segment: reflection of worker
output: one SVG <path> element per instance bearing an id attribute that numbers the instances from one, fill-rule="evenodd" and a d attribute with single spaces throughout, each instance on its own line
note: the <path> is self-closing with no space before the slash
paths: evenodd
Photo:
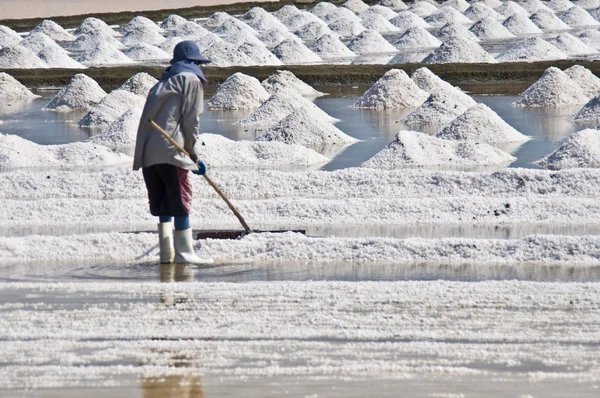
<path id="1" fill-rule="evenodd" d="M 191 41 L 182 41 L 176 45 L 170 67 L 163 72 L 159 81 L 149 92 L 138 129 L 133 166 L 134 170 L 142 169 L 148 193 L 151 214 L 159 217 L 160 263 L 190 263 L 194 264 L 211 263 L 212 259 L 200 259 L 193 251 L 192 230 L 190 226 L 189 216 L 191 207 L 192 191 L 188 178 L 188 171 L 193 169 L 196 174 L 202 174 L 206 171 L 204 163 L 198 160 L 194 148 L 199 125 L 199 118 L 203 108 L 203 85 L 206 79 L 199 65 L 211 62 L 201 55 L 197 45 Z M 192 161 L 173 146 L 147 120 L 152 120 L 170 134 L 174 140 L 188 152 Z M 175 217 L 175 232 L 173 233 L 172 221 Z"/>
<path id="2" fill-rule="evenodd" d="M 153 378 L 144 378 L 141 385 L 143 398 L 204 398 L 205 396 L 202 387 L 202 380 L 200 376 L 168 376 Z"/>

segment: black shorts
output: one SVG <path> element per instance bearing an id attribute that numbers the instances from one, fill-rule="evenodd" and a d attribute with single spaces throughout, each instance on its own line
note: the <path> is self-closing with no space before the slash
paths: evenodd
<path id="1" fill-rule="evenodd" d="M 153 216 L 185 216 L 190 214 L 191 210 L 192 190 L 188 178 L 188 170 L 169 164 L 157 164 L 142 169 L 144 180 L 147 188 L 150 208 L 150 211 Z"/>

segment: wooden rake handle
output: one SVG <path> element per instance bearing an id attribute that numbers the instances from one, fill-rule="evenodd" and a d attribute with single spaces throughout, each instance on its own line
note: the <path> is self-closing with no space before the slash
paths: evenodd
<path id="1" fill-rule="evenodd" d="M 217 185 L 209 177 L 206 173 L 202 175 L 208 183 L 216 192 L 226 203 L 231 210 L 238 219 L 244 228 L 247 234 L 252 232 L 252 231 L 245 221 L 241 215 Z M 176 148 L 181 152 L 187 156 L 191 158 L 188 152 L 180 145 L 160 126 L 151 119 L 148 119 L 148 122 L 167 139 Z"/>

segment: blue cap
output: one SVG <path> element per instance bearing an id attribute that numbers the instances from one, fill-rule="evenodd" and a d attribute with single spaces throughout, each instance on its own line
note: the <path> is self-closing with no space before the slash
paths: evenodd
<path id="1" fill-rule="evenodd" d="M 202 64 L 206 64 L 212 62 L 212 61 L 201 55 L 200 51 L 196 43 L 192 41 L 186 40 L 178 43 L 175 47 L 173 53 L 173 58 L 169 63 L 173 64 L 180 61 L 187 60 L 198 61 Z"/>

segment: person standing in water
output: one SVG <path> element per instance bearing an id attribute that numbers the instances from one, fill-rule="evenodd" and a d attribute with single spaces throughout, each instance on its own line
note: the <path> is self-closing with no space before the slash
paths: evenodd
<path id="1" fill-rule="evenodd" d="M 193 250 L 193 240 L 189 217 L 191 208 L 192 194 L 191 184 L 188 179 L 188 170 L 200 175 L 207 171 L 204 163 L 198 159 L 194 148 L 199 127 L 200 116 L 203 111 L 203 86 L 208 81 L 199 66 L 211 62 L 201 54 L 197 45 L 192 41 L 182 41 L 175 46 L 170 66 L 163 72 L 158 83 L 150 89 L 142 114 L 137 134 L 133 166 L 134 171 L 142 168 L 145 184 L 147 188 L 151 215 L 159 217 L 158 229 L 161 263 L 177 263 L 206 264 L 213 260 L 198 257 Z M 150 124 L 148 120 L 153 120 L 190 154 L 189 158 L 180 152 Z M 173 231 L 173 217 L 175 230 Z"/>

